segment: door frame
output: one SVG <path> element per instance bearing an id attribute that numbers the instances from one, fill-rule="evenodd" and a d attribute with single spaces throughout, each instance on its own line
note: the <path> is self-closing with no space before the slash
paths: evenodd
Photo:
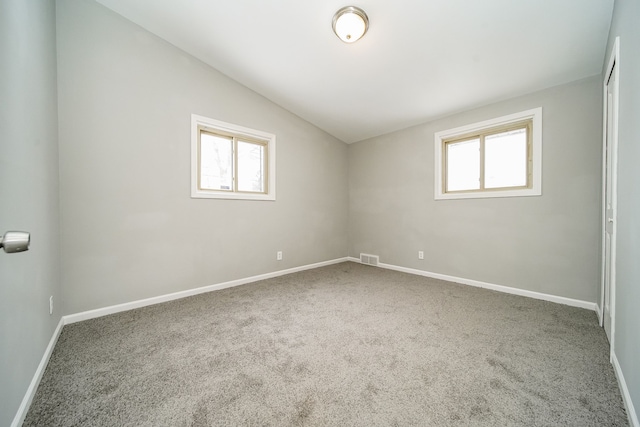
<path id="1" fill-rule="evenodd" d="M 613 87 L 614 95 L 612 109 L 615 113 L 612 121 L 611 140 L 611 185 L 611 202 L 614 220 L 611 234 L 609 299 L 611 321 L 610 342 L 610 357 L 613 356 L 615 333 L 615 294 L 616 272 L 616 246 L 617 224 L 617 183 L 618 141 L 619 85 L 620 55 L 620 44 L 619 37 L 616 37 L 612 48 L 607 67 L 605 71 L 603 85 L 603 121 L 602 192 L 602 220 L 601 225 L 602 237 L 601 282 L 601 291 L 600 306 L 598 312 L 600 326 L 604 326 L 605 291 L 606 235 L 607 212 L 606 205 L 607 166 L 608 108 L 608 89 L 610 78 L 613 72 L 615 78 Z"/>

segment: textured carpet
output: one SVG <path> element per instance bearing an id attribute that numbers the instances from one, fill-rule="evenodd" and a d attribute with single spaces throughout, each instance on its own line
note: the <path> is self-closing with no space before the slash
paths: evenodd
<path id="1" fill-rule="evenodd" d="M 608 354 L 608 342 L 591 311 L 350 263 L 343 263 L 65 326 L 50 361 L 26 419 L 26 426 L 204 426 L 209 425 L 418 426 L 624 426 L 628 422 Z"/>

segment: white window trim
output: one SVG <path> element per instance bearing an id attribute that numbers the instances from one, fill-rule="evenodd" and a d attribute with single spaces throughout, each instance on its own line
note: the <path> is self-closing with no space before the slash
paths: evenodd
<path id="1" fill-rule="evenodd" d="M 435 133 L 435 156 L 434 160 L 435 164 L 434 196 L 436 200 L 487 198 L 533 196 L 540 196 L 542 192 L 541 178 L 542 174 L 542 107 L 537 108 L 505 116 Z M 507 190 L 463 192 L 447 193 L 443 192 L 443 141 L 458 136 L 499 126 L 530 119 L 532 120 L 532 184 L 531 188 Z"/>
<path id="2" fill-rule="evenodd" d="M 192 114 L 191 117 L 191 198 L 223 199 L 256 200 L 276 200 L 276 136 L 273 134 L 236 125 L 198 115 Z M 198 188 L 198 139 L 199 127 L 205 127 L 249 138 L 267 141 L 268 147 L 268 162 L 267 193 L 254 194 L 252 193 L 240 193 L 226 191 L 202 190 Z"/>

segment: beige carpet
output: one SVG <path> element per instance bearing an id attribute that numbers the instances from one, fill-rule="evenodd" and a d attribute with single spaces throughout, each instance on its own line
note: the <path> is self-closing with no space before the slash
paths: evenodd
<path id="1" fill-rule="evenodd" d="M 356 264 L 343 263 L 66 326 L 63 330 L 26 419 L 26 426 L 290 426 L 624 426 L 627 419 L 612 367 L 608 359 L 608 344 L 594 312 Z"/>

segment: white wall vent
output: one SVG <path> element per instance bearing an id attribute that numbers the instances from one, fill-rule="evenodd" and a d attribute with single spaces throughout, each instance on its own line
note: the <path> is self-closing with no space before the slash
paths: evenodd
<path id="1" fill-rule="evenodd" d="M 360 255 L 360 259 L 361 263 L 374 266 L 377 266 L 379 261 L 379 257 L 376 255 L 367 254 L 361 253 Z"/>

